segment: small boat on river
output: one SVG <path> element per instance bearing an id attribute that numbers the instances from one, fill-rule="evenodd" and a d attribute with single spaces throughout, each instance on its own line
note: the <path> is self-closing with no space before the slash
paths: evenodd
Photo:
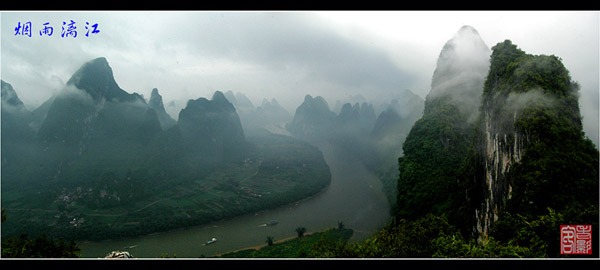
<path id="1" fill-rule="evenodd" d="M 266 223 L 259 225 L 259 227 L 269 226 L 273 226 L 279 223 L 277 222 L 279 221 L 273 220 L 271 221 L 270 221 Z"/>
<path id="2" fill-rule="evenodd" d="M 270 221 L 265 224 L 268 226 L 272 226 L 278 224 L 278 221 L 274 220 Z"/>
<path id="3" fill-rule="evenodd" d="M 206 241 L 204 245 L 208 245 L 216 242 L 218 240 L 216 238 L 212 238 L 211 240 Z"/>

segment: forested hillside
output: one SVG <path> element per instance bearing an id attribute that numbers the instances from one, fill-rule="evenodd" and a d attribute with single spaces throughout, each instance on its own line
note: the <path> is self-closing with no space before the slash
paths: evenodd
<path id="1" fill-rule="evenodd" d="M 321 153 L 317 148 L 295 139 L 264 132 L 246 136 L 235 108 L 219 90 L 210 98 L 190 99 L 176 121 L 167 115 L 160 95 L 155 88 L 148 102 L 138 93 L 128 93 L 118 85 L 106 58 L 100 57 L 84 64 L 72 76 L 64 88 L 33 112 L 27 110 L 10 84 L 2 81 L 2 208 L 7 220 L 2 223 L 2 238 L 6 239 L 24 234 L 36 237 L 43 234 L 73 240 L 99 240 L 147 234 L 195 225 L 279 206 L 306 198 L 320 191 L 330 183 L 331 175 Z"/>
<path id="2" fill-rule="evenodd" d="M 555 56 L 527 54 L 507 39 L 495 45 L 489 58 L 489 71 L 479 89 L 481 99 L 474 118 L 469 118 L 445 99 L 434 99 L 428 96 L 424 116 L 416 122 L 403 146 L 405 156 L 400 159 L 400 176 L 398 180 L 398 211 L 394 220 L 368 240 L 335 247 L 334 257 L 566 257 L 574 255 L 560 255 L 560 225 L 592 225 L 592 235 L 598 235 L 598 148 L 583 134 L 578 102 L 578 84 L 572 81 L 560 58 Z M 598 257 L 597 241 L 592 241 L 592 255 L 579 255 L 578 258 Z"/>

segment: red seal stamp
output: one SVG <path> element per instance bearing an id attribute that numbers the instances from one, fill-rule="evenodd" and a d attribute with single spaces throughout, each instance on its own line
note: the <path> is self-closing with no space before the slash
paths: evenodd
<path id="1" fill-rule="evenodd" d="M 567 255 L 579 255 L 592 254 L 592 225 L 561 225 L 560 229 L 561 249 L 560 254 Z"/>

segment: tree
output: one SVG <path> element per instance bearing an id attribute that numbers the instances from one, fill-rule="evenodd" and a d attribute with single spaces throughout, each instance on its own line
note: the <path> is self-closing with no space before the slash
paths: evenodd
<path id="1" fill-rule="evenodd" d="M 30 239 L 27 235 L 23 235 L 19 238 L 2 239 L 2 257 L 7 258 L 75 258 L 79 257 L 80 248 L 76 246 L 75 242 L 71 240 L 67 242 L 63 239 L 56 241 L 43 235 L 38 236 L 34 239 Z"/>
<path id="2" fill-rule="evenodd" d="M 30 239 L 27 235 L 23 234 L 18 238 L 6 238 L 2 239 L 1 248 L 1 257 L 8 258 L 75 258 L 79 257 L 80 248 L 75 243 L 73 240 L 66 241 L 62 238 L 57 241 L 44 235 L 37 236 L 35 239 Z M 2 224 L 7 218 L 7 217 L 4 209 L 2 209 Z"/>
<path id="3" fill-rule="evenodd" d="M 269 245 L 267 246 L 272 246 L 274 242 L 274 237 L 272 236 L 267 236 L 267 238 L 266 243 Z"/>
<path id="4" fill-rule="evenodd" d="M 296 231 L 299 238 L 303 236 L 306 231 L 306 228 L 304 227 L 300 227 L 296 228 Z"/>

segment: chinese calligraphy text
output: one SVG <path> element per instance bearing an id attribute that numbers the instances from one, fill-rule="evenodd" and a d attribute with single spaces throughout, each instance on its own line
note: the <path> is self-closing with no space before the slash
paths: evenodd
<path id="1" fill-rule="evenodd" d="M 66 38 L 70 37 L 75 38 L 78 36 L 78 23 L 72 19 L 67 21 L 63 21 L 62 24 L 60 35 L 61 38 Z M 14 36 L 21 36 L 32 37 L 33 29 L 32 22 L 28 21 L 29 22 L 17 22 L 17 27 L 16 25 L 15 30 Z M 89 37 L 91 35 L 96 35 L 100 32 L 98 23 L 91 24 L 90 22 L 85 22 L 84 26 L 85 32 L 85 37 Z M 51 37 L 54 33 L 54 27 L 48 22 L 44 22 L 40 27 L 39 36 L 44 36 Z"/>

